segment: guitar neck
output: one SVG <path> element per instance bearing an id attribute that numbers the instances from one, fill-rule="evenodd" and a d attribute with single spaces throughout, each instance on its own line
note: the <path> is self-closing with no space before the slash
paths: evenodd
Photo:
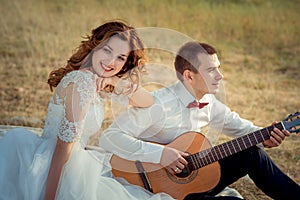
<path id="1" fill-rule="evenodd" d="M 195 154 L 190 155 L 186 158 L 188 162 L 188 163 L 187 167 L 192 171 L 200 168 L 217 161 L 234 154 L 244 150 L 260 143 L 270 138 L 270 133 L 275 127 L 279 129 L 279 130 L 283 130 L 284 128 L 283 124 L 284 123 L 280 122 L 273 125 L 256 131 L 246 135 L 242 136 L 230 141 L 205 150 Z"/>

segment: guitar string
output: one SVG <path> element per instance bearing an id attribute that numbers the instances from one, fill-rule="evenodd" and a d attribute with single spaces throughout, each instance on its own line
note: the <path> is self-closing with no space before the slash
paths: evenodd
<path id="1" fill-rule="evenodd" d="M 278 123 L 260 130 L 254 132 L 235 139 L 231 141 L 218 145 L 212 148 L 207 149 L 192 155 L 188 156 L 190 158 L 188 162 L 189 169 L 198 169 L 230 155 L 237 152 L 241 151 L 267 139 L 270 137 L 270 131 L 275 127 L 276 127 L 282 130 L 283 128 L 281 123 Z"/>

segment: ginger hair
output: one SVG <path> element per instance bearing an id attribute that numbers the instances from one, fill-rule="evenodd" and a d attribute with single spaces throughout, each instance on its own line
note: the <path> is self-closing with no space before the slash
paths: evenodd
<path id="1" fill-rule="evenodd" d="M 144 46 L 135 29 L 128 25 L 123 22 L 117 21 L 111 21 L 113 22 L 108 22 L 92 30 L 90 35 L 87 35 L 81 43 L 75 50 L 75 52 L 68 60 L 66 66 L 53 70 L 49 75 L 48 79 L 48 83 L 51 91 L 53 91 L 53 87 L 57 87 L 63 77 L 68 73 L 75 70 L 79 70 L 80 68 L 89 67 L 92 65 L 91 61 L 93 50 L 97 49 L 102 48 L 111 37 L 114 36 L 120 37 L 123 40 L 128 41 L 131 50 L 123 67 L 116 75 L 121 78 L 126 78 L 130 80 L 132 84 L 130 85 L 139 85 L 140 79 L 140 73 L 144 70 L 143 68 L 147 60 L 144 48 Z M 114 87 L 109 85 L 105 89 L 106 92 L 113 92 Z"/>

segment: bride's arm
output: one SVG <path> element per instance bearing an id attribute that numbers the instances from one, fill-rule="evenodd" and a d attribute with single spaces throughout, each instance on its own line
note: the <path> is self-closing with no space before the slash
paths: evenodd
<path id="1" fill-rule="evenodd" d="M 65 115 L 61 122 L 61 126 L 59 129 L 56 146 L 53 154 L 48 176 L 45 196 L 45 200 L 54 200 L 57 191 L 62 170 L 64 165 L 68 160 L 74 144 L 76 140 L 80 138 L 81 132 L 83 127 L 85 117 L 92 97 L 88 95 L 89 85 L 92 83 L 87 84 L 83 84 L 83 86 L 87 86 L 88 88 L 82 88 L 81 86 L 79 90 L 76 84 L 70 84 L 65 90 L 65 95 L 66 97 L 64 103 L 65 111 Z"/>
<path id="2" fill-rule="evenodd" d="M 129 104 L 136 107 L 149 107 L 154 103 L 154 99 L 152 95 L 148 91 L 141 87 L 140 87 L 128 97 L 129 99 Z"/>
<path id="3" fill-rule="evenodd" d="M 140 86 L 137 88 L 131 93 L 127 95 L 129 100 L 129 104 L 136 107 L 149 107 L 154 103 L 154 99 L 150 92 L 149 92 L 142 87 Z M 122 93 L 122 92 L 124 88 L 128 88 L 129 84 L 130 84 L 128 80 L 123 80 L 117 77 L 118 76 L 114 76 L 112 77 L 104 78 L 100 77 L 96 77 L 96 83 L 98 92 L 102 90 L 108 85 L 113 85 L 117 91 L 117 93 Z"/>
<path id="4" fill-rule="evenodd" d="M 46 187 L 45 200 L 51 200 L 55 199 L 55 196 L 60 177 L 62 169 L 64 165 L 67 161 L 68 159 L 73 146 L 74 142 L 65 142 L 58 138 L 54 153 L 52 159 L 49 172 L 48 175 L 47 185 Z"/>

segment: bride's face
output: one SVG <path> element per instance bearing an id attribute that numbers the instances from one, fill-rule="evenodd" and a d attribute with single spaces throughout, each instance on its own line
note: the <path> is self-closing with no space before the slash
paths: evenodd
<path id="1" fill-rule="evenodd" d="M 125 64 L 130 51 L 130 47 L 128 41 L 125 41 L 116 36 L 111 38 L 110 38 L 106 44 L 101 48 L 94 51 L 92 58 L 92 66 L 93 70 L 98 76 L 103 77 L 109 77 L 113 76 L 119 72 Z"/>

